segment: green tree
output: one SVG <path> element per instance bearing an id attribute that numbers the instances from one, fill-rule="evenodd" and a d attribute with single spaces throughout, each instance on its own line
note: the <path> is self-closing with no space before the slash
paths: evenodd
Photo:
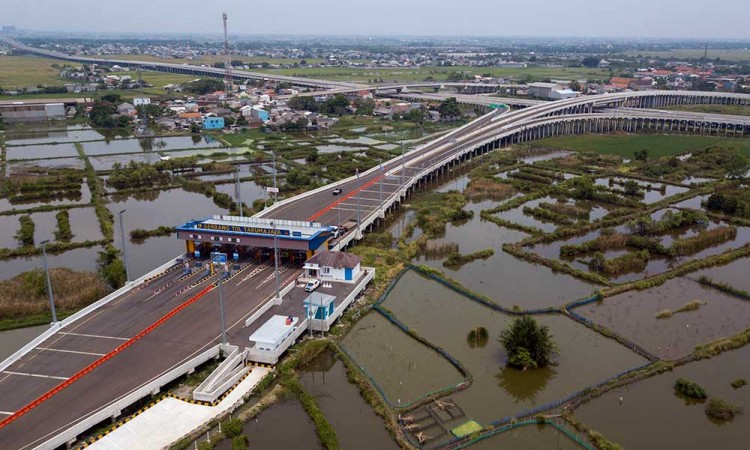
<path id="1" fill-rule="evenodd" d="M 116 289 L 123 286 L 126 281 L 126 273 L 124 265 L 119 256 L 120 252 L 115 247 L 110 244 L 108 244 L 104 251 L 100 251 L 97 260 L 101 276 L 111 287 Z"/>
<path id="2" fill-rule="evenodd" d="M 590 177 L 586 176 L 580 176 L 582 177 L 575 178 L 572 183 L 573 184 L 573 188 L 571 192 L 574 197 L 580 199 L 589 199 L 593 198 L 596 192 L 596 188 L 594 182 Z"/>
<path id="3" fill-rule="evenodd" d="M 701 386 L 694 382 L 688 380 L 684 378 L 678 378 L 675 382 L 674 389 L 681 394 L 691 398 L 698 399 L 703 399 L 707 398 L 706 392 Z"/>
<path id="4" fill-rule="evenodd" d="M 323 113 L 338 115 L 343 115 L 347 113 L 350 102 L 347 96 L 343 94 L 337 94 L 324 102 L 321 109 Z"/>
<path id="5" fill-rule="evenodd" d="M 321 106 L 313 97 L 309 96 L 294 96 L 288 100 L 287 105 L 291 108 L 297 110 L 305 110 L 313 112 L 318 112 Z"/>
<path id="6" fill-rule="evenodd" d="M 738 153 L 737 153 L 730 156 L 728 160 L 724 165 L 726 169 L 728 178 L 744 178 L 750 169 L 750 163 L 748 160 L 748 158 Z"/>
<path id="7" fill-rule="evenodd" d="M 358 98 L 354 100 L 353 105 L 356 109 L 356 115 L 372 115 L 374 111 L 376 105 L 373 99 L 367 98 Z"/>
<path id="8" fill-rule="evenodd" d="M 441 115 L 441 118 L 446 121 L 458 120 L 461 116 L 461 110 L 456 98 L 455 97 L 451 97 L 442 101 L 438 109 Z"/>
<path id="9" fill-rule="evenodd" d="M 225 86 L 222 80 L 205 78 L 192 81 L 188 83 L 184 86 L 184 90 L 190 93 L 200 94 L 201 95 L 217 91 L 223 90 Z"/>
<path id="10" fill-rule="evenodd" d="M 514 320 L 509 327 L 502 331 L 498 340 L 504 347 L 508 355 L 508 365 L 524 370 L 531 368 L 544 367 L 550 364 L 557 353 L 557 347 L 547 326 L 541 325 L 531 316 L 526 315 Z"/>

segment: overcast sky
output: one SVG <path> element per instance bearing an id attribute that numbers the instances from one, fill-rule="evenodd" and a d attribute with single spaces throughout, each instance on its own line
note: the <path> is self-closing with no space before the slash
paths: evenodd
<path id="1" fill-rule="evenodd" d="M 230 34 L 284 34 L 355 35 L 526 36 L 634 37 L 698 38 L 750 38 L 750 0 L 631 0 L 624 2 L 569 0 L 565 1 L 535 0 L 290 0 L 264 1 L 238 0 L 137 0 L 115 1 L 51 0 L 0 0 L 0 25 L 9 25 L 39 31 L 148 32 L 199 34 L 221 32 L 221 14 L 224 10 L 229 16 Z"/>

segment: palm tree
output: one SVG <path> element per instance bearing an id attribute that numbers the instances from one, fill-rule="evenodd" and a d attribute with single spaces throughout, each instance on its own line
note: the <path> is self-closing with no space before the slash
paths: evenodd
<path id="1" fill-rule="evenodd" d="M 538 324 L 536 320 L 530 316 L 523 316 L 514 320 L 512 324 L 500 334 L 498 340 L 506 349 L 508 356 L 508 365 L 525 370 L 531 368 L 544 367 L 550 364 L 558 349 L 547 326 Z"/>

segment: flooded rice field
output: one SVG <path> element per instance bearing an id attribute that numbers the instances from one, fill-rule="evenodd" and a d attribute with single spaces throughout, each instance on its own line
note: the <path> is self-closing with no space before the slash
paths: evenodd
<path id="1" fill-rule="evenodd" d="M 41 145 L 55 143 L 63 143 L 109 139 L 123 139 L 130 135 L 130 132 L 126 130 L 99 130 L 83 125 L 69 125 L 66 127 L 44 126 L 26 127 L 22 129 L 10 130 L 6 130 L 5 138 L 7 146 L 26 145 Z"/>
<path id="2" fill-rule="evenodd" d="M 384 306 L 416 333 L 446 351 L 461 362 L 472 373 L 474 380 L 468 389 L 451 395 L 452 399 L 464 410 L 467 416 L 484 424 L 520 413 L 531 408 L 552 402 L 622 372 L 644 364 L 646 360 L 610 339 L 604 337 L 564 316 L 553 315 L 537 316 L 538 322 L 549 327 L 560 349 L 557 365 L 525 372 L 505 367 L 506 352 L 496 339 L 511 321 L 511 317 L 483 306 L 460 295 L 438 283 L 427 279 L 412 271 L 404 275 L 387 297 Z M 469 333 L 481 326 L 488 331 L 488 339 L 482 346 L 470 343 Z"/>
<path id="3" fill-rule="evenodd" d="M 522 241 L 528 234 L 481 220 L 480 211 L 495 205 L 491 200 L 467 205 L 465 209 L 474 211 L 474 217 L 462 225 L 447 224 L 445 236 L 437 242 L 456 242 L 462 255 L 488 248 L 493 248 L 495 254 L 485 260 L 476 260 L 455 269 L 448 269 L 442 266 L 443 257 L 435 261 L 421 256 L 415 259 L 414 264 L 425 264 L 443 271 L 451 277 L 474 291 L 492 298 L 498 304 L 511 308 L 515 305 L 525 310 L 560 305 L 590 295 L 597 287 L 563 274 L 557 273 L 542 265 L 533 265 L 516 258 L 502 250 L 502 244 Z"/>
<path id="4" fill-rule="evenodd" d="M 176 150 L 180 149 L 203 148 L 210 148 L 221 147 L 221 143 L 213 138 L 206 136 L 196 136 L 195 139 L 191 136 L 177 136 L 173 137 L 138 138 L 106 141 L 96 141 L 83 143 L 84 152 L 89 156 L 94 156 L 111 154 Z"/>
<path id="5" fill-rule="evenodd" d="M 314 424 L 298 401 L 292 400 L 286 400 L 281 403 L 273 405 L 260 413 L 257 417 L 246 422 L 243 427 L 243 434 L 247 436 L 253 449 L 265 450 L 293 448 L 299 450 L 318 450 L 323 448 L 317 437 Z M 231 440 L 225 439 L 215 446 L 216 450 L 232 450 Z"/>
<path id="6" fill-rule="evenodd" d="M 304 387 L 316 400 L 325 416 L 336 432 L 340 448 L 348 449 L 377 450 L 397 450 L 399 447 L 386 429 L 383 421 L 362 398 L 357 387 L 348 381 L 345 366 L 332 352 L 326 351 L 301 370 L 300 380 Z M 284 448 L 276 446 L 272 448 Z"/>
<path id="7" fill-rule="evenodd" d="M 543 425 L 531 424 L 518 427 L 481 441 L 469 447 L 472 450 L 495 450 L 499 449 L 518 450 L 581 450 L 583 447 L 554 427 L 550 425 Z"/>
<path id="8" fill-rule="evenodd" d="M 70 220 L 71 229 L 74 235 L 72 242 L 82 242 L 88 240 L 96 240 L 103 239 L 96 216 L 93 208 L 73 208 L 68 211 Z M 41 212 L 30 214 L 31 218 L 35 225 L 34 241 L 36 245 L 45 240 L 55 241 L 54 233 L 57 228 L 56 211 L 49 212 Z M 8 232 L 0 233 L 0 248 L 14 248 L 19 245 L 15 238 L 15 232 L 20 228 L 19 215 L 15 216 L 0 216 L 0 227 Z"/>
<path id="9" fill-rule="evenodd" d="M 688 450 L 720 449 L 725 450 L 747 449 L 748 430 L 750 426 L 750 390 L 747 386 L 737 389 L 730 386 L 731 382 L 739 378 L 748 378 L 748 362 L 750 358 L 750 345 L 715 356 L 711 359 L 694 362 L 665 373 L 610 392 L 579 407 L 573 414 L 589 426 L 601 432 L 604 436 L 628 449 L 655 450 L 676 448 Z M 677 377 L 683 377 L 698 384 L 704 388 L 709 398 L 720 398 L 744 408 L 745 413 L 735 417 L 731 422 L 715 423 L 704 414 L 705 401 L 690 401 L 675 393 L 673 386 Z"/>
<path id="10" fill-rule="evenodd" d="M 739 289 L 750 292 L 750 260 L 747 258 L 743 258 L 722 266 L 717 266 L 692 273 L 688 277 L 695 279 L 705 276 L 717 282 L 724 283 Z"/>
<path id="11" fill-rule="evenodd" d="M 626 178 L 622 177 L 607 177 L 605 178 L 599 178 L 595 179 L 595 185 L 610 187 L 617 190 L 622 190 L 622 184 L 631 181 L 637 183 L 642 189 L 644 196 L 639 199 L 643 204 L 651 204 L 681 193 L 687 192 L 690 189 L 665 183 L 654 183 L 637 179 Z"/>
<path id="12" fill-rule="evenodd" d="M 16 162 L 15 163 L 11 162 L 7 164 L 7 171 L 6 176 L 27 173 L 30 169 L 34 169 L 38 167 L 45 168 L 67 168 L 84 170 L 85 164 L 83 160 L 76 156 L 77 157 L 72 157 L 53 159 Z"/>
<path id="13" fill-rule="evenodd" d="M 97 269 L 97 256 L 102 247 L 89 247 L 70 250 L 61 254 L 47 254 L 47 261 L 50 268 L 63 267 L 78 271 L 84 271 L 95 272 Z M 6 280 L 11 278 L 24 272 L 36 269 L 41 269 L 43 265 L 42 257 L 40 256 L 15 258 L 0 261 L 0 280 Z M 162 254 L 162 264 L 164 258 Z"/>
<path id="14" fill-rule="evenodd" d="M 395 407 L 404 407 L 432 392 L 463 383 L 463 378 L 458 370 L 436 352 L 415 340 L 378 313 L 373 311 L 358 321 L 342 342 L 342 347 L 379 387 L 389 403 Z"/>
<path id="15" fill-rule="evenodd" d="M 73 143 L 63 143 L 59 144 L 37 145 L 17 147 L 8 147 L 6 150 L 6 161 L 17 160 L 24 160 L 48 158 L 60 158 L 75 157 L 79 156 L 77 149 Z"/>
<path id="16" fill-rule="evenodd" d="M 676 359 L 690 354 L 697 345 L 707 343 L 723 337 L 731 336 L 745 330 L 750 322 L 750 302 L 733 297 L 702 285 L 688 278 L 675 278 L 659 286 L 643 291 L 631 291 L 574 309 L 574 312 L 610 329 L 640 345 L 659 357 L 666 359 Z M 678 313 L 666 318 L 656 318 L 657 314 L 665 310 L 674 311 L 695 299 L 701 303 L 698 309 Z"/>

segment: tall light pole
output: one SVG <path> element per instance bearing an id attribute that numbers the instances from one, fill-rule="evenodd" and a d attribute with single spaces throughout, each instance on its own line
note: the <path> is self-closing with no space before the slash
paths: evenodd
<path id="1" fill-rule="evenodd" d="M 405 172 L 405 157 L 404 142 L 402 142 L 402 163 L 401 178 L 401 182 L 402 190 L 405 186 L 405 180 L 404 176 Z"/>
<path id="2" fill-rule="evenodd" d="M 241 198 L 240 174 L 240 168 L 238 165 L 236 168 L 236 175 L 235 192 L 239 209 L 239 213 L 240 217 L 243 217 L 244 213 L 243 209 L 244 210 Z"/>
<path id="3" fill-rule="evenodd" d="M 129 282 L 130 280 L 128 265 L 127 251 L 126 246 L 127 248 L 125 237 L 125 229 L 123 219 L 123 215 L 126 210 L 121 210 L 119 213 L 120 229 L 121 241 L 124 260 L 124 263 L 126 275 L 126 282 Z"/>
<path id="4" fill-rule="evenodd" d="M 218 283 L 219 291 L 220 317 L 221 321 L 222 337 L 222 343 L 225 347 L 227 345 L 226 324 L 224 305 L 223 298 L 223 283 L 224 273 L 223 266 L 219 263 L 219 285 Z M 217 262 L 212 261 L 213 265 Z"/>
<path id="5" fill-rule="evenodd" d="M 383 209 L 383 185 L 382 187 L 383 179 L 383 172 L 382 159 L 383 158 L 379 159 L 379 170 L 380 174 L 379 183 L 379 202 L 381 213 Z"/>
<path id="6" fill-rule="evenodd" d="M 274 252 L 275 274 L 275 282 L 276 300 L 279 301 L 281 300 L 280 293 L 279 270 L 278 257 L 278 239 L 277 230 L 274 222 L 272 220 L 271 225 L 274 231 Z"/>
<path id="7" fill-rule="evenodd" d="M 47 289 L 48 294 L 49 298 L 52 316 L 52 323 L 56 323 L 57 321 L 56 311 L 54 302 L 53 295 L 49 273 L 46 254 L 46 246 L 49 240 L 41 241 L 41 247 L 43 259 L 43 267 L 45 272 Z"/>
<path id="8" fill-rule="evenodd" d="M 277 203 L 278 199 L 277 178 L 275 157 L 275 153 L 273 150 L 272 152 L 273 176 L 274 198 L 274 203 Z"/>
<path id="9" fill-rule="evenodd" d="M 358 168 L 356 169 L 357 187 L 357 230 L 355 238 L 358 238 L 360 231 L 361 226 L 360 205 L 361 185 Z"/>

